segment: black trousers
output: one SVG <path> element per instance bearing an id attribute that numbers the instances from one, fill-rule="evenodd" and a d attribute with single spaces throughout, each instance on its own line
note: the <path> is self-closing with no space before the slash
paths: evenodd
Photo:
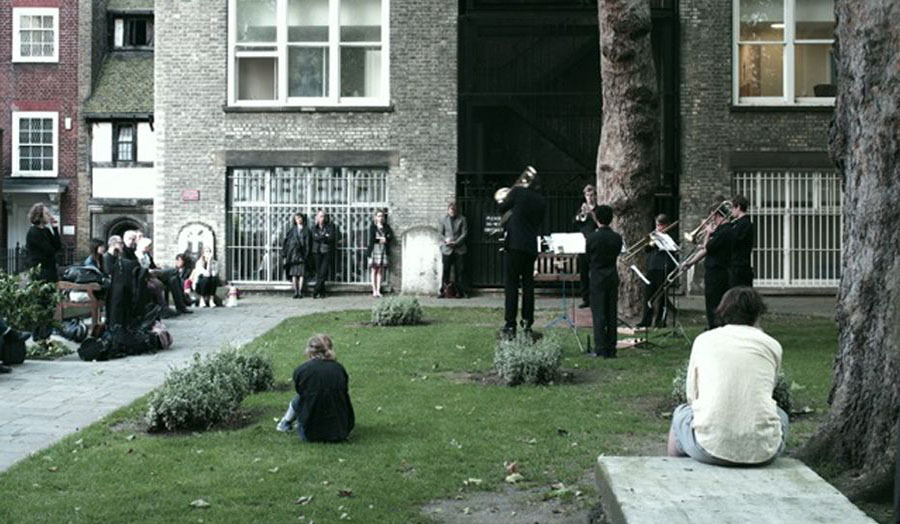
<path id="1" fill-rule="evenodd" d="M 173 273 L 161 273 L 159 276 L 163 281 L 166 286 L 167 291 L 172 294 L 172 300 L 175 306 L 178 311 L 184 311 L 187 307 L 185 300 L 184 285 L 183 280 L 178 276 L 177 271 Z"/>
<path id="2" fill-rule="evenodd" d="M 580 279 L 580 289 L 582 301 L 589 304 L 591 291 L 590 284 L 590 270 L 588 258 L 586 254 L 578 254 L 578 260 Z"/>
<path id="3" fill-rule="evenodd" d="M 619 280 L 616 267 L 599 270 L 592 270 L 591 275 L 591 298 L 590 302 L 596 350 L 596 354 L 608 357 L 616 357 L 617 331 L 617 311 Z"/>
<path id="4" fill-rule="evenodd" d="M 442 285 L 451 282 L 451 268 L 454 272 L 454 281 L 458 293 L 465 293 L 466 289 L 464 267 L 464 254 L 459 254 L 454 252 L 448 255 L 442 255 L 442 263 L 443 267 L 442 274 Z"/>
<path id="5" fill-rule="evenodd" d="M 521 284 L 522 290 L 522 308 L 521 317 L 526 327 L 531 327 L 534 320 L 534 266 L 536 255 L 527 252 L 516 250 L 505 250 L 505 319 L 506 327 L 515 327 L 516 323 L 518 302 L 518 291 Z"/>
<path id="6" fill-rule="evenodd" d="M 753 286 L 753 280 L 754 276 L 752 268 L 748 267 L 735 267 L 733 266 L 729 268 L 729 289 L 732 287 L 742 286 L 751 287 Z"/>
<path id="7" fill-rule="evenodd" d="M 324 295 L 325 289 L 325 282 L 328 277 L 328 274 L 330 269 L 331 257 L 331 252 L 326 253 L 316 253 L 314 254 L 316 266 L 316 283 L 313 292 L 317 295 Z"/>
<path id="8" fill-rule="evenodd" d="M 715 311 L 723 296 L 729 288 L 729 274 L 726 268 L 707 268 L 705 272 L 704 284 L 705 288 L 705 305 L 708 327 L 710 330 L 717 326 Z"/>
<path id="9" fill-rule="evenodd" d="M 654 319 L 653 310 L 656 308 L 655 320 L 653 324 L 657 327 L 661 326 L 663 322 L 663 316 L 666 297 L 661 293 L 661 300 L 657 300 L 657 304 L 650 304 L 649 301 L 663 285 L 667 275 L 665 270 L 648 270 L 647 277 L 651 284 L 646 286 L 644 309 L 644 314 L 640 324 L 649 326 Z"/>

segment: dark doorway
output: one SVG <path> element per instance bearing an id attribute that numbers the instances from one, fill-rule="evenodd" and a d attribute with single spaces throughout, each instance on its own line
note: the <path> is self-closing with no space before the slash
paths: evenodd
<path id="1" fill-rule="evenodd" d="M 108 228 L 106 238 L 108 238 L 114 235 L 123 236 L 126 231 L 133 230 L 143 230 L 143 226 L 138 222 L 129 218 L 122 218 L 112 223 Z"/>
<path id="2" fill-rule="evenodd" d="M 470 278 L 475 286 L 490 287 L 502 285 L 499 239 L 484 232 L 497 211 L 492 196 L 495 190 L 512 184 L 525 165 L 533 165 L 539 172 L 543 192 L 549 199 L 544 233 L 574 231 L 573 218 L 580 203 L 582 187 L 594 181 L 602 111 L 597 5 L 596 0 L 461 0 L 459 24 L 459 171 L 457 181 L 461 209 L 470 224 L 469 257 Z M 653 51 L 658 73 L 661 101 L 661 135 L 658 210 L 677 217 L 678 136 L 677 55 L 677 5 L 673 0 L 653 2 Z"/>

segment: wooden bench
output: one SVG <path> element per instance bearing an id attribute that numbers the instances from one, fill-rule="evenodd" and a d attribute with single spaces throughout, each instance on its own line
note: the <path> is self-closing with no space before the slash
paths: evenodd
<path id="1" fill-rule="evenodd" d="M 539 253 L 535 261 L 535 281 L 546 282 L 576 282 L 580 281 L 580 274 L 578 264 L 578 254 L 572 254 Z"/>
<path id="2" fill-rule="evenodd" d="M 69 309 L 89 307 L 92 322 L 91 331 L 97 330 L 101 323 L 101 312 L 104 302 L 95 295 L 102 288 L 98 283 L 80 284 L 60 280 L 57 284 L 57 288 L 61 295 L 59 304 L 57 305 L 56 316 L 56 320 L 62 322 L 65 318 L 65 311 Z M 71 300 L 70 295 L 72 291 L 79 291 L 84 292 L 90 297 L 88 301 L 75 302 Z"/>

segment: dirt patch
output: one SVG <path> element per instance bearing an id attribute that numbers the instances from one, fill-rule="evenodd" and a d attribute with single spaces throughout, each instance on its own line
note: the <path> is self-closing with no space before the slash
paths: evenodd
<path id="1" fill-rule="evenodd" d="M 193 430 L 159 431 L 150 432 L 149 427 L 144 419 L 126 419 L 108 427 L 111 431 L 131 434 L 142 433 L 150 436 L 161 437 L 180 437 L 191 436 L 204 431 L 235 431 L 249 426 L 266 416 L 263 408 L 241 408 L 226 420 L 220 422 L 205 430 L 197 429 Z"/>
<path id="2" fill-rule="evenodd" d="M 543 486 L 526 489 L 520 489 L 507 485 L 498 492 L 463 493 L 452 499 L 433 501 L 422 507 L 422 513 L 437 522 L 449 524 L 480 522 L 489 522 L 493 524 L 550 523 L 585 523 L 596 513 L 596 496 L 580 487 L 576 486 L 567 487 L 562 491 L 552 486 Z M 593 473 L 589 471 L 578 483 L 582 486 L 593 481 Z"/>

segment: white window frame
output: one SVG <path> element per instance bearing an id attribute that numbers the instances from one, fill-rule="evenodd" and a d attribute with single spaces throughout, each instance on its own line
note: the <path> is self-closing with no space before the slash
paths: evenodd
<path id="1" fill-rule="evenodd" d="M 228 33 L 227 94 L 229 106 L 244 107 L 296 107 L 300 108 L 333 107 L 389 107 L 390 100 L 390 0 L 382 0 L 381 25 L 381 95 L 377 97 L 340 97 L 340 52 L 342 47 L 373 45 L 373 42 L 357 42 L 340 44 L 340 0 L 329 0 L 329 39 L 322 45 L 327 47 L 329 55 L 328 81 L 329 93 L 326 97 L 288 97 L 288 55 L 287 28 L 287 12 L 288 0 L 276 0 L 276 19 L 279 23 L 276 29 L 276 39 L 274 43 L 258 44 L 239 44 L 243 47 L 251 47 L 276 48 L 273 50 L 236 52 L 236 0 L 228 0 Z M 236 61 L 237 57 L 276 57 L 276 97 L 271 100 L 237 100 L 236 69 Z"/>
<path id="2" fill-rule="evenodd" d="M 836 97 L 795 97 L 795 44 L 835 44 L 835 39 L 823 39 L 795 40 L 795 0 L 784 0 L 784 32 L 782 41 L 760 41 L 753 44 L 783 45 L 783 97 L 741 97 L 739 93 L 740 83 L 740 66 L 739 47 L 738 43 L 740 39 L 740 0 L 733 0 L 732 56 L 733 68 L 733 105 L 750 106 L 834 106 Z"/>
<path id="3" fill-rule="evenodd" d="M 58 176 L 59 166 L 59 145 L 58 112 L 43 112 L 21 111 L 23 112 L 12 112 L 12 176 L 27 177 L 45 177 L 50 178 Z M 19 169 L 20 154 L 19 149 L 20 145 L 19 141 L 20 119 L 38 119 L 49 118 L 52 120 L 53 154 L 53 170 L 23 170 Z"/>
<path id="4" fill-rule="evenodd" d="M 14 7 L 12 10 L 13 15 L 12 54 L 12 62 L 17 63 L 59 63 L 59 8 L 36 8 Z M 53 16 L 54 51 L 52 56 L 42 56 L 38 57 L 30 56 L 25 57 L 21 56 L 21 44 L 20 40 L 21 20 L 22 16 Z"/>

